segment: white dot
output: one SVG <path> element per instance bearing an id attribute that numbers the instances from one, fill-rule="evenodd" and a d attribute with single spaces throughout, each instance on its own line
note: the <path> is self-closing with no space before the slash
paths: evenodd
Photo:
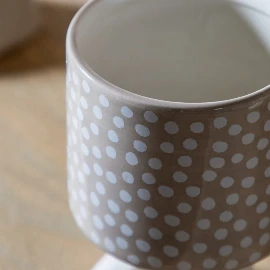
<path id="1" fill-rule="evenodd" d="M 197 243 L 193 245 L 193 251 L 198 254 L 202 254 L 206 252 L 207 248 L 207 245 L 203 243 Z"/>
<path id="2" fill-rule="evenodd" d="M 186 214 L 190 212 L 191 212 L 192 208 L 188 203 L 180 203 L 177 208 L 180 213 Z"/>
<path id="3" fill-rule="evenodd" d="M 127 183 L 129 184 L 133 184 L 134 180 L 134 178 L 132 174 L 128 172 L 123 172 L 122 175 L 123 180 Z"/>
<path id="4" fill-rule="evenodd" d="M 270 176 L 270 167 L 268 167 L 265 171 L 264 173 L 265 177 L 269 178 Z"/>
<path id="5" fill-rule="evenodd" d="M 146 137 L 150 136 L 150 132 L 149 128 L 148 128 L 145 126 L 138 124 L 135 126 L 135 129 L 138 135 L 143 136 L 141 137 Z"/>
<path id="6" fill-rule="evenodd" d="M 108 250 L 110 252 L 115 252 L 115 248 L 114 244 L 109 238 L 105 238 L 104 241 L 104 245 L 107 251 Z"/>
<path id="7" fill-rule="evenodd" d="M 82 144 L 81 147 L 82 151 L 84 155 L 85 156 L 89 156 L 89 151 L 88 147 L 84 144 Z"/>
<path id="8" fill-rule="evenodd" d="M 229 211 L 223 211 L 225 212 L 221 213 L 220 217 L 220 221 L 223 222 L 228 222 L 232 220 L 233 216 L 233 214 Z"/>
<path id="9" fill-rule="evenodd" d="M 72 120 L 73 124 L 76 129 L 78 128 L 78 121 L 76 117 L 74 116 L 73 115 Z"/>
<path id="10" fill-rule="evenodd" d="M 82 108 L 86 110 L 88 109 L 88 104 L 86 99 L 82 96 L 81 95 L 80 101 Z"/>
<path id="11" fill-rule="evenodd" d="M 246 163 L 246 167 L 249 169 L 253 169 L 258 165 L 259 161 L 260 160 L 256 157 L 249 159 Z"/>
<path id="12" fill-rule="evenodd" d="M 101 230 L 105 229 L 104 228 L 104 225 L 101 219 L 96 215 L 94 215 L 92 219 L 93 221 L 93 223 L 96 229 Z"/>
<path id="13" fill-rule="evenodd" d="M 116 132 L 112 130 L 111 130 L 109 131 L 108 132 L 108 137 L 111 142 L 115 143 L 119 142 L 119 138 Z"/>
<path id="14" fill-rule="evenodd" d="M 78 178 L 79 182 L 83 184 L 84 182 L 85 184 L 85 178 L 82 172 L 80 170 L 78 173 Z"/>
<path id="15" fill-rule="evenodd" d="M 266 189 L 266 195 L 270 195 L 270 185 L 268 185 Z"/>
<path id="16" fill-rule="evenodd" d="M 79 189 L 79 196 L 82 201 L 85 202 L 87 201 L 87 197 L 85 192 L 83 191 L 85 190 Z"/>
<path id="17" fill-rule="evenodd" d="M 225 142 L 221 142 L 221 141 L 219 142 L 215 142 L 213 145 L 213 150 L 218 153 L 222 153 L 226 151 L 228 148 L 228 144 Z"/>
<path id="18" fill-rule="evenodd" d="M 241 184 L 243 188 L 250 188 L 254 185 L 255 181 L 255 178 L 253 177 L 247 177 L 242 180 Z"/>
<path id="19" fill-rule="evenodd" d="M 178 160 L 179 165 L 183 167 L 190 167 L 192 164 L 192 158 L 188 156 L 181 156 Z"/>
<path id="20" fill-rule="evenodd" d="M 134 148 L 139 152 L 146 152 L 147 148 L 147 145 L 141 141 L 137 140 L 135 140 L 133 144 Z"/>
<path id="21" fill-rule="evenodd" d="M 145 181 L 143 182 L 149 185 L 151 185 L 155 184 L 156 180 L 154 176 L 152 174 L 148 173 L 144 173 L 142 176 L 142 180 Z"/>
<path id="22" fill-rule="evenodd" d="M 96 184 L 96 188 L 97 192 L 101 195 L 105 195 L 106 194 L 106 190 L 104 186 L 101 182 L 97 182 Z"/>
<path id="23" fill-rule="evenodd" d="M 227 256 L 231 254 L 233 250 L 233 247 L 229 245 L 228 245 L 221 247 L 219 250 L 219 254 L 222 256 Z"/>
<path id="24" fill-rule="evenodd" d="M 111 147 L 112 146 L 107 146 L 106 149 L 106 153 L 108 156 L 109 157 L 113 159 L 115 159 L 117 154 L 116 155 L 116 151 L 115 148 Z"/>
<path id="25" fill-rule="evenodd" d="M 172 134 L 176 134 L 179 130 L 179 129 L 178 125 L 174 122 L 171 121 L 166 123 L 164 128 L 167 133 Z"/>
<path id="26" fill-rule="evenodd" d="M 121 225 L 120 229 L 122 234 L 128 237 L 132 236 L 133 235 L 133 231 L 128 225 L 124 224 L 122 225 Z"/>
<path id="27" fill-rule="evenodd" d="M 86 127 L 83 127 L 82 130 L 82 134 L 85 139 L 88 140 L 90 139 L 89 133 Z"/>
<path id="28" fill-rule="evenodd" d="M 122 201 L 126 203 L 130 203 L 132 201 L 132 197 L 131 196 L 127 191 L 123 190 L 121 190 L 119 194 L 120 197 Z"/>
<path id="29" fill-rule="evenodd" d="M 151 195 L 149 191 L 145 189 L 139 189 L 137 192 L 138 197 L 142 200 L 147 201 L 149 201 L 151 197 Z"/>
<path id="30" fill-rule="evenodd" d="M 77 153 L 73 152 L 73 160 L 75 164 L 78 164 L 79 163 L 79 159 Z"/>
<path id="31" fill-rule="evenodd" d="M 258 112 L 252 112 L 248 114 L 247 119 L 248 122 L 254 124 L 252 123 L 256 123 L 260 118 L 260 113 Z"/>
<path id="32" fill-rule="evenodd" d="M 263 246 L 267 245 L 270 239 L 270 237 L 269 233 L 267 233 L 263 234 L 260 238 L 259 243 L 262 247 Z"/>
<path id="33" fill-rule="evenodd" d="M 148 233 L 150 237 L 154 240 L 158 240 L 162 239 L 163 235 L 161 231 L 155 228 L 150 228 L 152 229 L 149 229 Z"/>
<path id="34" fill-rule="evenodd" d="M 192 268 L 191 264 L 185 261 L 181 261 L 178 265 L 178 270 L 192 270 Z"/>
<path id="35" fill-rule="evenodd" d="M 150 251 L 151 247 L 148 242 L 147 242 L 143 240 L 138 239 L 137 241 L 136 239 L 136 245 L 139 250 L 143 252 L 145 252 L 145 253 Z"/>
<path id="36" fill-rule="evenodd" d="M 201 205 L 203 209 L 208 211 L 213 209 L 214 208 L 216 204 L 214 200 L 211 198 L 207 198 L 203 200 Z"/>
<path id="37" fill-rule="evenodd" d="M 77 116 L 79 120 L 83 121 L 84 117 L 82 110 L 79 108 L 77 108 Z"/>
<path id="38" fill-rule="evenodd" d="M 109 182 L 113 184 L 116 184 L 117 182 L 116 175 L 115 177 L 114 173 L 110 172 L 106 172 L 106 177 Z"/>
<path id="39" fill-rule="evenodd" d="M 220 129 L 224 128 L 227 124 L 227 119 L 224 117 L 220 117 L 218 118 L 217 118 L 214 120 L 214 124 L 215 128 Z"/>
<path id="40" fill-rule="evenodd" d="M 233 193 L 235 194 L 232 194 L 228 196 L 227 195 L 226 201 L 228 205 L 234 205 L 238 203 L 239 199 L 239 195 L 237 193 Z"/>
<path id="41" fill-rule="evenodd" d="M 171 258 L 174 258 L 178 256 L 179 255 L 179 251 L 176 247 L 172 246 L 171 246 L 167 245 L 169 246 L 164 246 L 163 250 L 165 255 Z"/>
<path id="42" fill-rule="evenodd" d="M 246 200 L 246 205 L 248 206 L 252 206 L 257 202 L 258 198 L 258 196 L 254 194 L 252 194 L 248 196 Z"/>
<path id="43" fill-rule="evenodd" d="M 100 205 L 100 202 L 97 196 L 94 192 L 91 192 L 90 197 L 90 199 L 93 205 L 97 207 Z"/>
<path id="44" fill-rule="evenodd" d="M 130 152 L 126 154 L 126 159 L 127 163 L 133 166 L 138 165 L 138 159 L 136 155 L 134 153 Z"/>
<path id="45" fill-rule="evenodd" d="M 254 252 L 254 254 L 253 252 L 249 259 L 250 264 L 251 263 L 254 263 L 258 261 L 260 259 L 261 255 L 262 254 L 258 252 Z"/>
<path id="46" fill-rule="evenodd" d="M 198 221 L 197 224 L 198 228 L 200 228 L 202 230 L 207 230 L 211 227 L 211 223 L 209 219 L 202 219 Z"/>
<path id="47" fill-rule="evenodd" d="M 113 122 L 116 127 L 120 129 L 123 129 L 124 127 L 124 120 L 120 117 L 116 116 L 113 118 Z"/>
<path id="48" fill-rule="evenodd" d="M 162 263 L 160 259 L 152 256 L 151 256 L 147 258 L 147 261 L 149 265 L 153 268 L 157 269 L 161 268 L 163 264 Z"/>
<path id="49" fill-rule="evenodd" d="M 244 135 L 242 138 L 242 143 L 245 145 L 251 144 L 255 138 L 255 135 L 252 133 L 251 133 Z"/>
<path id="50" fill-rule="evenodd" d="M 270 120 L 269 120 L 265 123 L 264 128 L 264 129 L 266 132 L 270 131 Z"/>
<path id="51" fill-rule="evenodd" d="M 232 270 L 237 268 L 239 263 L 235 260 L 230 260 L 226 263 L 225 268 L 228 270 Z"/>
<path id="52" fill-rule="evenodd" d="M 107 98 L 103 95 L 100 95 L 99 97 L 99 101 L 102 106 L 105 107 L 109 107 L 109 102 Z"/>
<path id="53" fill-rule="evenodd" d="M 187 242 L 190 238 L 190 236 L 187 232 L 183 231 L 179 231 L 175 234 L 175 238 L 180 242 Z"/>
<path id="54" fill-rule="evenodd" d="M 109 225 L 107 226 L 113 227 L 117 224 L 116 223 L 114 219 L 111 215 L 107 214 L 106 214 L 104 218 L 105 222 Z"/>
<path id="55" fill-rule="evenodd" d="M 152 123 L 156 123 L 158 121 L 158 117 L 154 112 L 150 111 L 146 111 L 144 114 L 144 117 L 146 121 Z"/>
<path id="56" fill-rule="evenodd" d="M 86 93 L 90 93 L 90 88 L 88 84 L 84 79 L 82 83 L 83 89 Z"/>
<path id="57" fill-rule="evenodd" d="M 93 112 L 95 116 L 98 120 L 101 120 L 103 117 L 102 111 L 101 111 L 100 107 L 96 106 L 93 107 Z"/>
<path id="58" fill-rule="evenodd" d="M 99 135 L 99 130 L 98 126 L 94 123 L 91 123 L 90 126 L 90 128 L 93 134 L 95 135 Z"/>
<path id="59" fill-rule="evenodd" d="M 138 219 L 138 216 L 134 211 L 130 210 L 126 210 L 125 212 L 125 216 L 129 221 L 134 223 L 138 221 L 139 217 Z"/>
<path id="60" fill-rule="evenodd" d="M 118 214 L 120 212 L 120 208 L 119 207 L 113 200 L 109 200 L 108 202 L 108 206 L 111 212 L 115 214 Z"/>
<path id="61" fill-rule="evenodd" d="M 71 87 L 71 91 L 70 89 L 71 93 L 71 97 L 73 101 L 76 101 L 76 94 L 75 90 Z"/>
<path id="62" fill-rule="evenodd" d="M 204 130 L 204 124 L 200 122 L 195 122 L 197 123 L 192 123 L 190 127 L 190 130 L 194 133 L 202 133 Z"/>
<path id="63" fill-rule="evenodd" d="M 89 167 L 86 163 L 83 163 L 83 170 L 86 175 L 90 175 L 91 173 L 91 171 Z"/>
<path id="64" fill-rule="evenodd" d="M 98 245 L 100 243 L 100 239 L 97 233 L 95 232 L 91 232 L 90 234 L 90 238 L 94 244 Z"/>
<path id="65" fill-rule="evenodd" d="M 101 159 L 102 155 L 100 150 L 97 146 L 93 146 L 92 148 L 92 152 L 94 156 L 98 159 Z"/>
<path id="66" fill-rule="evenodd" d="M 77 74 L 73 71 L 72 74 L 72 78 L 75 85 L 79 85 L 79 79 Z"/>
<path id="67" fill-rule="evenodd" d="M 224 177 L 221 181 L 220 183 L 223 189 L 224 188 L 230 188 L 234 183 L 234 179 L 230 177 Z"/>
<path id="68" fill-rule="evenodd" d="M 173 175 L 174 182 L 175 181 L 178 183 L 183 183 L 187 181 L 188 177 L 185 173 L 181 172 L 175 172 Z"/>
<path id="69" fill-rule="evenodd" d="M 189 139 L 191 138 L 187 139 L 183 142 L 183 147 L 188 150 L 193 150 L 197 148 L 198 146 L 197 142 L 193 139 Z"/>
<path id="70" fill-rule="evenodd" d="M 133 113 L 131 109 L 126 106 L 124 106 L 121 108 L 121 112 L 124 117 L 128 118 L 132 118 L 133 117 Z"/>
<path id="71" fill-rule="evenodd" d="M 135 255 L 129 255 L 128 254 L 127 259 L 130 263 L 134 265 L 138 265 L 140 262 L 139 258 Z"/>
<path id="72" fill-rule="evenodd" d="M 203 261 L 203 265 L 204 269 L 211 269 L 215 268 L 215 267 L 217 264 L 215 260 L 211 259 L 206 259 Z"/>
<path id="73" fill-rule="evenodd" d="M 266 138 L 261 138 L 263 139 L 260 139 L 257 145 L 258 150 L 263 150 L 268 146 L 269 142 L 270 141 Z"/>
<path id="74" fill-rule="evenodd" d="M 234 223 L 234 227 L 235 231 L 239 231 L 238 232 L 242 231 L 246 228 L 247 224 L 247 222 L 245 220 L 241 219 L 239 220 L 238 220 Z"/>
<path id="75" fill-rule="evenodd" d="M 160 170 L 162 168 L 162 164 L 160 160 L 156 158 L 151 158 L 148 162 L 149 165 L 152 169 L 156 170 Z"/>
<path id="76" fill-rule="evenodd" d="M 209 171 L 205 171 L 202 176 L 205 181 L 210 182 L 215 180 L 217 176 L 217 173 L 213 171 L 207 170 Z"/>
<path id="77" fill-rule="evenodd" d="M 199 187 L 191 186 L 186 188 L 186 193 L 188 196 L 193 198 L 199 196 L 200 194 L 200 189 Z"/>
<path id="78" fill-rule="evenodd" d="M 225 164 L 225 160 L 223 158 L 217 157 L 215 158 L 211 158 L 209 164 L 210 162 L 210 166 L 215 169 L 219 169 L 223 167 Z"/>
<path id="79" fill-rule="evenodd" d="M 218 229 L 215 233 L 215 238 L 218 240 L 223 240 L 227 238 L 228 234 L 228 230 L 224 228 L 220 228 L 222 229 Z"/>
<path id="80" fill-rule="evenodd" d="M 245 237 L 241 240 L 240 245 L 242 248 L 246 248 L 250 247 L 253 241 L 251 237 L 247 236 Z"/>
<path id="81" fill-rule="evenodd" d="M 125 239 L 121 237 L 117 237 L 116 239 L 116 243 L 119 248 L 123 250 L 129 249 L 128 248 L 128 243 Z"/>
<path id="82" fill-rule="evenodd" d="M 237 124 L 233 125 L 230 127 L 228 133 L 229 131 L 229 135 L 234 136 L 236 136 L 241 133 L 242 129 L 243 128 L 239 125 L 235 125 Z"/>
<path id="83" fill-rule="evenodd" d="M 231 161 L 236 164 L 241 162 L 242 161 L 244 157 L 243 154 L 239 153 L 238 153 L 234 155 L 233 154 Z"/>
<path id="84" fill-rule="evenodd" d="M 179 226 L 180 222 L 180 219 L 178 217 L 171 215 L 166 215 L 164 218 L 166 224 L 172 227 L 175 227 Z"/>
<path id="85" fill-rule="evenodd" d="M 151 219 L 154 219 L 158 217 L 158 213 L 154 208 L 150 207 L 146 207 L 144 210 L 144 212 L 145 216 Z"/>
<path id="86" fill-rule="evenodd" d="M 101 167 L 100 167 L 96 162 L 93 166 L 95 172 L 97 176 L 102 176 L 103 175 L 103 171 Z"/>
<path id="87" fill-rule="evenodd" d="M 261 219 L 259 223 L 259 228 L 262 230 L 266 229 L 269 225 L 270 221 L 270 219 L 267 217 L 265 217 Z"/>
<path id="88" fill-rule="evenodd" d="M 173 189 L 167 186 L 159 186 L 158 190 L 160 195 L 166 198 L 171 198 L 174 194 L 174 193 Z"/>
<path id="89" fill-rule="evenodd" d="M 263 213 L 267 210 L 268 206 L 266 202 L 264 202 L 260 203 L 256 208 L 256 212 L 259 214 L 262 214 Z"/>
<path id="90" fill-rule="evenodd" d="M 160 146 L 161 150 L 165 153 L 173 153 L 174 149 L 174 145 L 171 143 L 167 142 L 163 142 Z"/>

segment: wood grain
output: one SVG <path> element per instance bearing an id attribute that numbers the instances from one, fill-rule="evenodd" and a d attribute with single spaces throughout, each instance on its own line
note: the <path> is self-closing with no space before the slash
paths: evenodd
<path id="1" fill-rule="evenodd" d="M 89 269 L 102 254 L 89 242 L 83 236 L 75 224 L 68 208 L 66 189 L 65 148 L 65 67 L 64 44 L 67 26 L 81 1 L 59 0 L 42 0 L 39 4 L 43 25 L 38 34 L 21 47 L 12 51 L 0 61 L 0 270 L 78 270 Z M 248 270 L 270 270 L 270 259 L 268 259 Z"/>

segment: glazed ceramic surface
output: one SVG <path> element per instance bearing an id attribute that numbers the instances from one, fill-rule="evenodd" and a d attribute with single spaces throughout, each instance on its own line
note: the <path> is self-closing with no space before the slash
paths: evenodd
<path id="1" fill-rule="evenodd" d="M 77 15 L 70 28 L 67 41 L 67 116 L 68 148 L 68 185 L 70 206 L 78 225 L 90 240 L 106 252 L 136 267 L 151 269 L 189 270 L 208 269 L 239 269 L 256 262 L 269 254 L 270 248 L 269 222 L 270 184 L 270 151 L 269 147 L 270 121 L 270 101 L 269 86 L 251 94 L 227 101 L 207 103 L 176 103 L 147 98 L 127 92 L 111 84 L 100 77 L 87 66 L 77 51 L 75 34 L 78 20 L 85 15 L 86 8 Z"/>
<path id="2" fill-rule="evenodd" d="M 0 0 L 0 53 L 7 50 L 14 46 L 18 43 L 22 41 L 32 33 L 36 29 L 37 25 L 37 15 L 32 3 L 30 0 Z"/>

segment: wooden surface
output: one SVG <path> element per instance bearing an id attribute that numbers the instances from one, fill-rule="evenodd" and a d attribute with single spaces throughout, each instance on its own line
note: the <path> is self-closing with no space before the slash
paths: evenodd
<path id="1" fill-rule="evenodd" d="M 12 51 L 0 61 L 0 270 L 89 270 L 102 253 L 85 239 L 75 224 L 68 208 L 66 189 L 65 154 L 65 68 L 64 41 L 67 27 L 70 20 L 77 9 L 76 5 L 82 0 L 44 0 L 40 5 L 44 28 L 34 37 L 22 47 Z M 270 259 L 269 259 L 248 270 L 270 270 L 270 265 Z"/>

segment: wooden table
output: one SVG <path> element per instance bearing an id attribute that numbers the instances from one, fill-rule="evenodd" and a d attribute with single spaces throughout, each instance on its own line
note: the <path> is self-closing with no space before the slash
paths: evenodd
<path id="1" fill-rule="evenodd" d="M 85 239 L 75 224 L 68 208 L 66 189 L 65 148 L 65 70 L 64 41 L 67 27 L 70 20 L 77 9 L 76 4 L 82 0 L 65 0 L 57 0 L 43 0 L 40 4 L 41 13 L 43 17 L 44 27 L 39 33 L 22 47 L 12 51 L 0 61 L 0 270 L 89 270 L 102 254 L 89 242 Z M 253 267 L 245 270 L 270 270 L 270 258 Z"/>

